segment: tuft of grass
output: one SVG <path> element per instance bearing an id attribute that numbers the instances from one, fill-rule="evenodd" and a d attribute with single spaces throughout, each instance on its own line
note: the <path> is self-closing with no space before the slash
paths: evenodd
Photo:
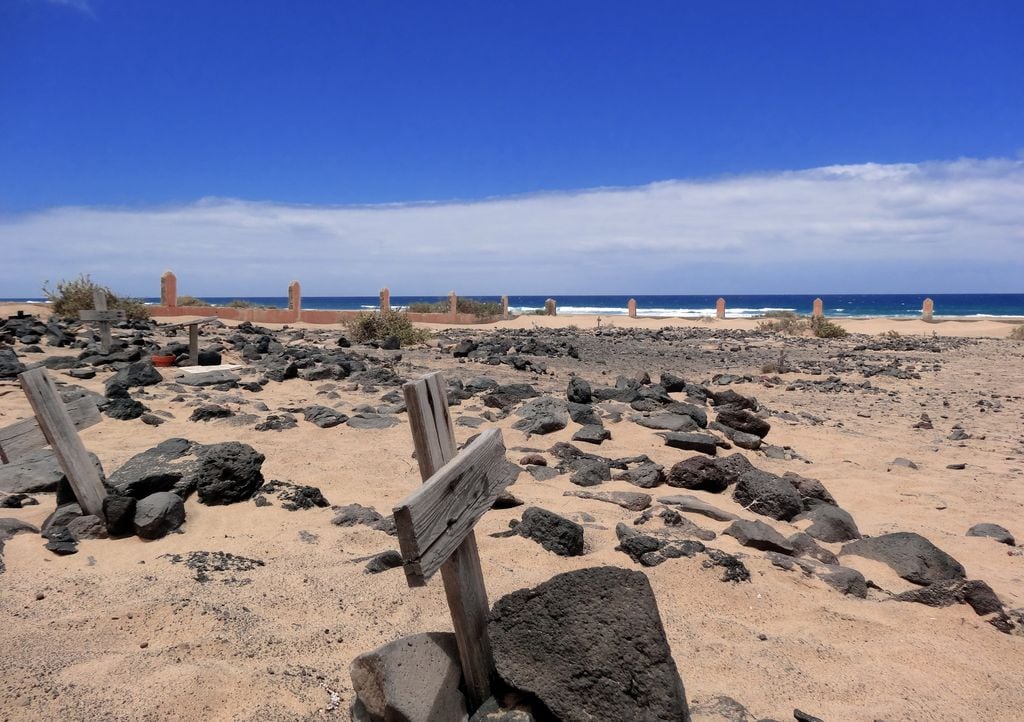
<path id="1" fill-rule="evenodd" d="M 1008 337 L 1009 339 L 1014 340 L 1024 341 L 1024 324 L 1019 324 L 1011 331 Z"/>
<path id="2" fill-rule="evenodd" d="M 373 340 L 381 340 L 391 336 L 397 337 L 403 346 L 426 342 L 431 336 L 430 332 L 425 329 L 416 328 L 409 319 L 405 312 L 393 310 L 382 312 L 362 312 L 353 320 L 346 320 L 345 324 L 353 341 L 362 342 Z"/>
<path id="3" fill-rule="evenodd" d="M 265 308 L 253 302 L 241 299 L 234 299 L 225 304 L 227 306 L 225 307 L 237 309 L 252 309 Z"/>
<path id="4" fill-rule="evenodd" d="M 212 304 L 202 299 L 188 295 L 187 295 L 177 297 L 177 306 L 182 307 L 210 307 Z"/>
<path id="5" fill-rule="evenodd" d="M 894 329 L 890 329 L 881 333 L 880 332 L 880 336 L 887 339 L 893 339 L 893 340 L 901 338 L 901 334 Z"/>
<path id="6" fill-rule="evenodd" d="M 786 355 L 785 350 L 780 350 L 777 361 L 773 361 L 767 362 L 761 366 L 761 373 L 767 374 L 772 373 L 783 374 L 788 372 L 789 370 L 786 360 Z"/>
<path id="7" fill-rule="evenodd" d="M 810 326 L 812 334 L 816 337 L 825 339 L 842 338 L 848 336 L 848 331 L 844 328 L 833 322 L 823 317 L 811 318 Z"/>
<path id="8" fill-rule="evenodd" d="M 810 329 L 810 323 L 808 318 L 791 311 L 772 311 L 764 314 L 763 319 L 758 321 L 757 327 L 758 331 L 773 333 L 781 333 L 787 335 L 801 335 Z"/>
<path id="9" fill-rule="evenodd" d="M 94 292 L 99 289 L 106 295 L 108 310 L 124 310 L 129 321 L 146 320 L 151 316 L 146 306 L 140 299 L 118 296 L 108 288 L 92 281 L 88 274 L 82 274 L 73 280 L 60 280 L 52 290 L 49 286 L 49 281 L 44 282 L 42 292 L 50 303 L 54 314 L 62 318 L 77 319 L 79 311 L 94 309 Z"/>

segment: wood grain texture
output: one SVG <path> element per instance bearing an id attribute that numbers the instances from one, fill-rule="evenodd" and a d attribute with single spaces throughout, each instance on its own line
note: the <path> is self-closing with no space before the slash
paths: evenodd
<path id="1" fill-rule="evenodd" d="M 35 418 L 29 418 L 4 427 L 0 429 L 0 463 L 16 463 L 48 446 L 48 442 Z M 101 414 L 95 403 L 86 396 L 65 404 L 65 408 L 76 429 L 87 428 L 101 421 Z"/>
<path id="2" fill-rule="evenodd" d="M 106 493 L 97 471 L 91 460 L 61 399 L 53 382 L 46 373 L 42 367 L 19 374 L 21 385 L 32 407 L 39 425 L 47 441 L 52 448 L 81 506 L 86 513 L 103 518 L 102 503 Z"/>
<path id="3" fill-rule="evenodd" d="M 191 324 L 188 326 L 189 340 L 189 366 L 199 366 L 199 352 L 198 329 L 198 324 Z"/>
<path id="4" fill-rule="evenodd" d="M 489 605 L 474 532 L 470 530 L 462 542 L 440 568 L 460 656 L 468 704 L 471 712 L 478 708 L 491 694 L 491 679 L 494 673 L 494 663 L 487 627 Z M 403 387 L 421 478 L 426 481 L 456 455 L 456 447 L 453 425 L 448 408 L 446 387 L 442 374 L 435 372 L 417 381 L 408 383 Z M 409 586 L 418 586 L 417 577 L 406 576 Z"/>
<path id="5" fill-rule="evenodd" d="M 507 485 L 508 475 L 504 472 L 505 450 L 500 430 L 490 429 L 484 432 L 456 457 L 441 468 L 393 510 L 407 575 L 411 583 L 424 584 L 453 553 Z M 412 580 L 417 575 L 421 580 Z"/>

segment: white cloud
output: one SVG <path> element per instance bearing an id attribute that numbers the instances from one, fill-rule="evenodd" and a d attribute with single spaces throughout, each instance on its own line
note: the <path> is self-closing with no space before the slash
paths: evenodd
<path id="1" fill-rule="evenodd" d="M 917 164 L 833 166 L 807 170 L 693 181 L 666 181 L 633 188 L 606 188 L 475 201 L 328 207 L 207 199 L 183 206 L 137 209 L 69 207 L 0 218 L 0 243 L 5 261 L 0 269 L 0 296 L 36 295 L 43 279 L 70 278 L 83 271 L 125 293 L 156 296 L 160 272 L 171 267 L 178 275 L 180 292 L 201 295 L 282 295 L 292 277 L 301 280 L 306 295 L 371 295 L 387 284 L 394 294 L 442 294 L 453 288 L 463 293 L 621 293 L 894 292 L 1020 291 L 1024 270 L 1024 160 L 967 160 Z"/>

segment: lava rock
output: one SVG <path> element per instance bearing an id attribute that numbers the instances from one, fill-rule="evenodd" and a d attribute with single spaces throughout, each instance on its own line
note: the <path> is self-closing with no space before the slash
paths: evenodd
<path id="1" fill-rule="evenodd" d="M 778 532 L 770 526 L 758 520 L 744 520 L 740 519 L 733 522 L 722 532 L 737 539 L 741 545 L 765 551 L 773 551 L 785 554 L 793 554 L 795 550 L 791 544 Z"/>
<path id="2" fill-rule="evenodd" d="M 595 720 L 649 720 L 690 722 L 684 688 L 670 650 L 650 583 L 644 573 L 612 567 L 599 567 L 560 574 L 534 588 L 520 590 L 498 600 L 492 610 L 488 627 L 498 674 L 508 685 L 536 696 L 555 717 L 566 722 L 591 722 Z"/>
<path id="3" fill-rule="evenodd" d="M 964 567 L 952 557 L 937 547 L 924 537 L 913 532 L 898 532 L 875 537 L 859 539 L 843 546 L 839 556 L 856 555 L 885 563 L 902 578 L 913 583 L 925 585 L 952 580 L 962 580 L 966 578 Z"/>
<path id="4" fill-rule="evenodd" d="M 173 491 L 184 498 L 195 489 L 195 473 L 198 463 L 198 456 L 204 447 L 197 443 L 181 438 L 170 438 L 153 447 L 132 457 L 113 473 L 105 484 L 115 494 L 139 499 L 160 491 Z"/>
<path id="5" fill-rule="evenodd" d="M 528 435 L 539 434 L 546 434 L 563 429 L 567 426 L 568 420 L 566 403 L 558 399 L 546 396 L 537 398 L 528 402 L 515 412 L 521 419 L 513 424 L 513 428 L 522 431 Z"/>
<path id="6" fill-rule="evenodd" d="M 196 484 L 200 503 L 211 505 L 229 504 L 247 500 L 263 485 L 264 479 L 261 469 L 265 456 L 246 444 L 238 442 L 227 442 L 208 446 L 203 449 L 195 471 Z"/>
<path id="7" fill-rule="evenodd" d="M 991 538 L 1000 543 L 1015 547 L 1015 539 L 1011 533 L 1006 529 L 999 525 L 991 523 L 981 523 L 973 526 L 967 531 L 966 535 L 976 537 L 986 537 Z"/>
<path id="8" fill-rule="evenodd" d="M 829 543 L 845 542 L 860 539 L 861 535 L 851 515 L 840 507 L 827 504 L 819 504 L 809 511 L 799 514 L 793 520 L 809 520 L 813 522 L 805 531 L 810 537 Z"/>
<path id="9" fill-rule="evenodd" d="M 722 424 L 738 431 L 764 438 L 770 430 L 770 423 L 754 414 L 746 408 L 734 406 L 718 406 L 716 420 Z"/>
<path id="10" fill-rule="evenodd" d="M 561 556 L 581 556 L 584 550 L 584 529 L 579 524 L 540 507 L 530 507 L 524 511 L 521 522 L 515 527 L 515 532 L 540 544 L 545 549 Z"/>
<path id="11" fill-rule="evenodd" d="M 602 426 L 594 425 L 585 425 L 573 434 L 572 440 L 598 445 L 611 438 L 611 432 Z"/>
<path id="12" fill-rule="evenodd" d="M 696 433 L 669 432 L 660 434 L 665 440 L 665 445 L 670 447 L 700 452 L 708 455 L 713 456 L 717 453 L 717 442 L 715 437 L 706 434 Z"/>
<path id="13" fill-rule="evenodd" d="M 580 498 L 609 502 L 631 511 L 642 511 L 650 506 L 652 499 L 650 495 L 636 492 L 613 491 L 609 492 L 593 492 L 581 490 L 563 492 L 563 496 L 574 496 Z"/>
<path id="14" fill-rule="evenodd" d="M 576 375 L 569 380 L 567 391 L 567 400 L 572 403 L 581 404 L 590 404 L 593 399 L 592 389 L 589 383 Z"/>
<path id="15" fill-rule="evenodd" d="M 112 537 L 128 536 L 134 533 L 134 519 L 137 500 L 130 496 L 122 496 L 114 494 L 108 494 L 103 501 L 103 513 L 108 535 Z"/>
<path id="16" fill-rule="evenodd" d="M 582 459 L 575 463 L 576 468 L 570 478 L 570 482 L 579 486 L 587 487 L 599 485 L 604 482 L 611 479 L 611 473 L 608 463 L 600 460 Z"/>
<path id="17" fill-rule="evenodd" d="M 203 421 L 208 421 L 214 419 L 231 417 L 235 414 L 230 408 L 216 404 L 206 404 L 195 408 L 190 416 L 190 421 L 196 422 Z"/>
<path id="18" fill-rule="evenodd" d="M 11 494 L 26 494 L 54 492 L 62 485 L 68 485 L 67 478 L 54 453 L 50 450 L 41 450 L 17 462 L 8 464 L 0 464 L 0 492 Z M 105 478 L 101 463 L 95 454 L 90 453 L 89 457 L 98 472 L 101 479 Z"/>
<path id="19" fill-rule="evenodd" d="M 704 456 L 697 456 L 680 461 L 672 466 L 667 476 L 666 481 L 669 486 L 719 493 L 725 491 L 732 480 L 718 461 Z"/>
<path id="20" fill-rule="evenodd" d="M 1003 605 L 989 585 L 979 580 L 946 580 L 933 583 L 921 589 L 915 589 L 895 595 L 893 599 L 900 601 L 915 602 L 934 607 L 945 607 L 960 603 L 967 603 L 978 615 L 982 616 L 1003 610 Z"/>
<path id="21" fill-rule="evenodd" d="M 123 384 L 127 387 L 143 387 L 157 384 L 163 382 L 163 377 L 149 361 L 139 361 L 125 366 L 106 381 L 107 388 L 116 383 Z"/>
<path id="22" fill-rule="evenodd" d="M 802 511 L 800 495 L 788 481 L 771 473 L 756 469 L 752 469 L 740 476 L 733 493 L 733 500 L 754 512 L 782 521 L 789 521 Z"/>
<path id="23" fill-rule="evenodd" d="M 185 514 L 184 503 L 180 496 L 171 492 L 156 492 L 138 501 L 135 508 L 133 523 L 136 534 L 140 537 L 146 539 L 158 539 L 179 528 L 185 522 Z"/>
<path id="24" fill-rule="evenodd" d="M 303 412 L 305 420 L 321 428 L 331 428 L 340 425 L 348 420 L 348 416 L 334 409 L 320 405 L 313 405 L 305 408 Z"/>

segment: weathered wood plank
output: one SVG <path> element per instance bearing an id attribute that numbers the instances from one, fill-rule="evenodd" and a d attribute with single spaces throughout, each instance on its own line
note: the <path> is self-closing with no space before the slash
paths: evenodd
<path id="1" fill-rule="evenodd" d="M 431 577 L 457 548 L 507 485 L 508 475 L 504 471 L 505 449 L 499 429 L 489 429 L 480 435 L 470 446 L 440 469 L 398 505 L 393 510 L 407 575 L 412 583 L 422 584 Z"/>
<path id="2" fill-rule="evenodd" d="M 79 318 L 84 321 L 108 323 L 115 321 L 121 321 L 126 319 L 126 312 L 122 310 L 86 310 L 79 311 Z"/>
<path id="3" fill-rule="evenodd" d="M 489 606 L 474 532 L 471 530 L 449 559 L 440 567 L 460 657 L 469 705 L 474 711 L 489 697 L 494 664 L 487 627 Z M 453 425 L 448 408 L 446 386 L 440 373 L 435 372 L 418 381 L 407 383 L 403 387 L 421 478 L 426 481 L 456 455 L 456 447 Z M 412 587 L 417 585 L 407 575 L 407 581 Z"/>
<path id="4" fill-rule="evenodd" d="M 0 463 L 16 463 L 47 446 L 48 442 L 35 418 L 29 418 L 9 425 L 0 429 Z M 90 398 L 82 397 L 65 405 L 66 411 L 77 430 L 87 428 L 101 421 L 101 414 L 95 403 Z"/>
<path id="5" fill-rule="evenodd" d="M 55 454 L 70 483 L 77 499 L 85 512 L 103 518 L 102 501 L 106 494 L 98 473 L 91 461 L 53 382 L 41 366 L 18 375 L 21 385 L 33 409 L 40 428 Z"/>
<path id="6" fill-rule="evenodd" d="M 191 324 L 188 326 L 189 340 L 189 366 L 199 366 L 199 352 L 198 329 L 198 324 Z"/>

